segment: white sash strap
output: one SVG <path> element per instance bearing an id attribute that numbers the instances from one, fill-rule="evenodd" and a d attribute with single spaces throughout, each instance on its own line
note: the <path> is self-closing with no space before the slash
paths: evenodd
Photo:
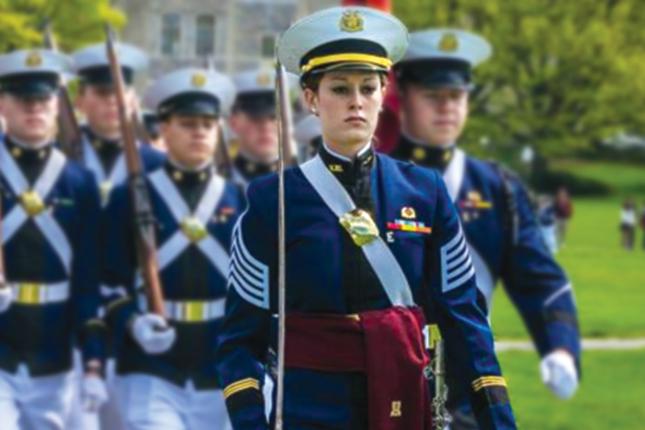
<path id="1" fill-rule="evenodd" d="M 8 283 L 9 287 L 12 288 L 15 303 L 26 305 L 41 305 L 55 303 L 59 303 L 67 301 L 70 295 L 69 283 L 66 281 L 48 284 L 40 283 Z"/>
<path id="2" fill-rule="evenodd" d="M 453 157 L 446 169 L 443 175 L 443 179 L 446 185 L 447 191 L 453 202 L 456 202 L 457 199 L 462 186 L 465 170 L 465 165 L 466 157 L 464 152 L 460 149 L 456 149 Z"/>
<path id="3" fill-rule="evenodd" d="M 94 174 L 95 178 L 99 184 L 109 181 L 112 184 L 116 185 L 124 182 L 127 177 L 127 172 L 124 154 L 122 153 L 118 156 L 117 160 L 109 174 L 105 171 L 93 145 L 85 138 L 83 142 L 84 148 L 83 150 L 85 166 Z"/>
<path id="4" fill-rule="evenodd" d="M 33 218 L 52 248 L 58 255 L 68 275 L 71 269 L 72 249 L 63 229 L 53 217 L 50 211 L 43 211 Z M 61 152 L 54 148 L 42 173 L 34 185 L 33 189 L 43 200 L 49 195 L 64 167 L 66 159 Z M 22 172 L 7 150 L 5 144 L 0 144 L 0 166 L 8 183 L 15 195 L 19 196 L 29 189 L 28 183 Z M 3 244 L 8 242 L 26 221 L 29 217 L 22 206 L 17 203 L 7 215 L 3 224 L 2 235 Z"/>
<path id="5" fill-rule="evenodd" d="M 178 224 L 185 218 L 191 215 L 190 210 L 164 169 L 160 169 L 149 175 L 151 183 L 172 214 Z M 223 195 L 225 182 L 221 177 L 213 175 L 193 215 L 205 226 L 220 202 Z M 195 244 L 199 248 L 223 277 L 227 278 L 228 270 L 228 253 L 210 234 Z M 189 246 L 191 242 L 182 231 L 178 230 L 158 249 L 159 269 L 162 270 L 170 264 Z"/>
<path id="6" fill-rule="evenodd" d="M 378 238 L 360 248 L 382 284 L 393 306 L 412 306 L 414 303 L 410 287 L 401 267 L 387 245 L 382 238 Z M 333 213 L 338 217 L 356 208 L 350 196 L 340 183 L 326 167 L 320 156 L 316 157 L 300 166 L 303 174 Z"/>

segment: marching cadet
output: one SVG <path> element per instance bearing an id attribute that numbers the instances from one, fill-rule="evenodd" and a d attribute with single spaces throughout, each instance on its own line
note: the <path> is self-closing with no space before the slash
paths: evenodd
<path id="1" fill-rule="evenodd" d="M 250 181 L 260 176 L 275 172 L 277 168 L 278 150 L 275 92 L 274 88 L 275 74 L 272 70 L 258 69 L 243 72 L 233 76 L 237 94 L 229 120 L 229 124 L 233 132 L 237 135 L 238 151 L 233 161 L 232 179 L 241 185 L 246 187 Z"/>
<path id="2" fill-rule="evenodd" d="M 430 393 L 424 371 L 427 365 L 422 332 L 426 320 L 437 321 L 456 360 L 462 377 L 472 385 L 472 399 L 477 405 L 477 420 L 483 429 L 515 429 L 514 419 L 497 359 L 482 297 L 475 284 L 474 271 L 457 215 L 438 173 L 374 153 L 371 142 L 384 96 L 387 71 L 406 51 L 408 33 L 402 23 L 390 15 L 372 9 L 339 7 L 320 11 L 297 22 L 284 33 L 278 47 L 278 56 L 288 71 L 299 73 L 309 109 L 320 117 L 324 143 L 315 159 L 285 172 L 286 240 L 286 331 L 284 428 L 311 429 L 394 429 L 417 430 L 430 428 Z M 272 175 L 255 180 L 248 188 L 248 207 L 234 229 L 226 312 L 218 346 L 217 366 L 234 429 L 267 429 L 261 391 L 267 349 L 275 346 L 277 299 L 278 176 Z"/>
<path id="3" fill-rule="evenodd" d="M 100 300 L 98 290 L 98 235 L 97 222 L 100 208 L 97 187 L 91 173 L 67 159 L 55 146 L 53 139 L 58 108 L 57 94 L 62 73 L 69 73 L 69 60 L 63 55 L 44 50 L 22 50 L 0 56 L 0 112 L 6 121 L 6 134 L 0 144 L 0 163 L 2 194 L 2 245 L 5 257 L 6 283 L 0 287 L 0 413 L 3 429 L 63 429 L 71 406 L 74 378 L 72 370 L 73 345 L 81 345 L 85 375 L 83 385 L 83 403 L 89 408 L 99 407 L 106 397 L 106 389 L 101 377 L 103 354 L 102 327 L 95 318 Z"/>
<path id="4" fill-rule="evenodd" d="M 498 280 L 502 280 L 510 297 L 522 316 L 542 358 L 540 367 L 543 381 L 559 398 L 570 398 L 577 388 L 580 349 L 576 309 L 571 285 L 564 272 L 552 257 L 543 240 L 526 191 L 516 176 L 491 163 L 468 156 L 456 146 L 467 118 L 472 68 L 490 57 L 491 47 L 482 37 L 459 30 L 439 29 L 413 33 L 405 59 L 395 66 L 402 107 L 402 139 L 392 155 L 396 158 L 412 161 L 421 166 L 433 168 L 442 174 L 450 196 L 460 215 L 476 273 L 478 286 L 486 298 L 489 310 L 494 287 Z M 457 419 L 452 428 L 462 428 Z"/>
<path id="5" fill-rule="evenodd" d="M 87 122 L 82 128 L 84 139 L 82 149 L 84 165 L 93 172 L 101 190 L 102 201 L 105 204 L 112 187 L 125 181 L 127 175 L 124 156 L 116 95 L 106 51 L 105 43 L 100 43 L 81 49 L 73 54 L 74 70 L 80 79 L 79 94 L 75 104 L 86 118 Z M 126 86 L 126 101 L 129 109 L 133 110 L 137 103 L 137 96 L 132 84 L 136 72 L 144 70 L 148 63 L 146 54 L 132 45 L 118 43 L 116 47 Z M 152 147 L 146 142 L 140 142 L 140 154 L 146 171 L 150 171 L 162 166 L 164 159 L 163 154 Z"/>
<path id="6" fill-rule="evenodd" d="M 82 162 L 93 174 L 99 187 L 102 205 L 105 206 L 111 190 L 114 186 L 124 182 L 127 175 L 115 88 L 104 42 L 80 49 L 72 55 L 74 71 L 79 78 L 79 90 L 76 105 L 87 121 L 81 128 L 83 139 L 81 151 L 82 155 Z M 138 101 L 136 93 L 132 85 L 136 73 L 146 69 L 148 62 L 146 54 L 139 49 L 131 45 L 120 43 L 116 45 L 126 88 L 125 93 L 128 110 L 134 111 Z M 146 172 L 162 166 L 165 156 L 145 142 L 139 142 L 140 147 L 139 151 Z M 114 400 L 110 399 L 100 411 L 100 420 L 104 428 L 115 430 L 120 429 L 118 414 Z M 86 430 L 90 426 L 87 416 L 79 416 L 80 412 L 79 407 L 74 407 L 70 427 Z M 114 363 L 112 358 L 107 360 L 106 379 L 111 393 L 114 373 Z M 104 303 L 119 297 L 105 296 L 101 298 Z M 108 290 L 102 287 L 101 292 L 105 294 Z M 118 290 L 109 294 L 119 294 Z"/>
<path id="7" fill-rule="evenodd" d="M 109 305 L 105 320 L 116 335 L 117 364 L 116 396 L 127 430 L 162 429 L 217 430 L 229 427 L 223 395 L 215 376 L 214 353 L 225 301 L 228 255 L 232 229 L 245 204 L 243 193 L 237 185 L 225 180 L 214 171 L 213 158 L 218 137 L 219 118 L 229 110 L 234 98 L 234 88 L 230 79 L 216 72 L 198 69 L 181 69 L 161 77 L 146 91 L 145 104 L 159 114 L 160 132 L 167 146 L 168 158 L 163 167 L 147 175 L 153 213 L 157 227 L 159 272 L 165 298 L 166 319 L 150 312 L 142 298 L 142 281 L 136 270 L 134 231 L 131 202 L 126 184 L 115 188 L 105 213 L 106 261 L 105 284 L 115 289 L 127 288 L 128 296 Z"/>
<path id="8" fill-rule="evenodd" d="M 301 119 L 296 125 L 294 131 L 294 137 L 298 145 L 299 160 L 302 162 L 306 161 L 312 158 L 317 154 L 322 143 L 322 132 L 319 118 L 312 114 L 310 114 Z"/>

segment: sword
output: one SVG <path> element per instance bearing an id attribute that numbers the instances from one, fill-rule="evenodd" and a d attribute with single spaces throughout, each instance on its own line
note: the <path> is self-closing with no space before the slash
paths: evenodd
<path id="1" fill-rule="evenodd" d="M 278 175 L 279 179 L 278 190 L 278 339 L 277 362 L 277 388 L 276 399 L 275 430 L 282 430 L 283 424 L 284 382 L 285 349 L 286 331 L 285 327 L 286 321 L 286 283 L 285 279 L 286 267 L 285 232 L 285 186 L 284 179 L 285 159 L 290 153 L 289 149 L 291 134 L 291 116 L 286 77 L 286 71 L 278 59 L 276 65 L 276 100 L 278 115 L 278 136 L 279 140 L 278 151 Z"/>

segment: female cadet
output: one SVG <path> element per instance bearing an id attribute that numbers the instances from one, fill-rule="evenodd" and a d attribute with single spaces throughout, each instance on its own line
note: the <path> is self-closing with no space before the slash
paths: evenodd
<path id="1" fill-rule="evenodd" d="M 385 76 L 391 64 L 402 57 L 407 44 L 407 30 L 394 17 L 368 8 L 330 8 L 305 18 L 286 31 L 277 52 L 288 71 L 299 73 L 309 109 L 320 117 L 324 142 L 316 158 L 285 173 L 287 318 L 284 423 L 286 429 L 426 429 L 430 427 L 428 385 L 423 373 L 426 366 L 422 329 L 426 319 L 437 321 L 463 377 L 471 386 L 479 424 L 484 429 L 516 428 L 493 345 L 481 297 L 475 285 L 474 271 L 455 209 L 438 174 L 374 153 L 371 142 L 384 94 Z M 217 368 L 234 429 L 266 429 L 261 388 L 268 349 L 274 344 L 277 285 L 277 176 L 273 175 L 255 181 L 248 189 L 248 208 L 234 227 L 226 313 L 218 347 Z"/>

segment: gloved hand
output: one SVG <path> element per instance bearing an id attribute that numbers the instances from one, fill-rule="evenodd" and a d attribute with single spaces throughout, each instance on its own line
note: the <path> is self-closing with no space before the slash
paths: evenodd
<path id="1" fill-rule="evenodd" d="M 13 300 L 13 288 L 6 285 L 0 287 L 0 314 L 8 310 Z"/>
<path id="2" fill-rule="evenodd" d="M 572 397 L 576 391 L 578 386 L 578 376 L 573 357 L 570 353 L 564 350 L 555 350 L 544 357 L 540 364 L 541 377 L 544 384 L 558 397 L 562 399 L 568 399 Z"/>
<path id="3" fill-rule="evenodd" d="M 176 336 L 176 332 L 174 328 L 169 326 L 164 318 L 155 314 L 148 313 L 136 316 L 131 325 L 131 332 L 134 338 L 146 353 L 154 355 L 163 353 L 169 350 L 175 342 Z"/>
<path id="4" fill-rule="evenodd" d="M 108 399 L 108 392 L 104 380 L 99 375 L 92 373 L 88 373 L 83 376 L 81 391 L 81 400 L 84 412 L 97 413 L 100 408 Z"/>

